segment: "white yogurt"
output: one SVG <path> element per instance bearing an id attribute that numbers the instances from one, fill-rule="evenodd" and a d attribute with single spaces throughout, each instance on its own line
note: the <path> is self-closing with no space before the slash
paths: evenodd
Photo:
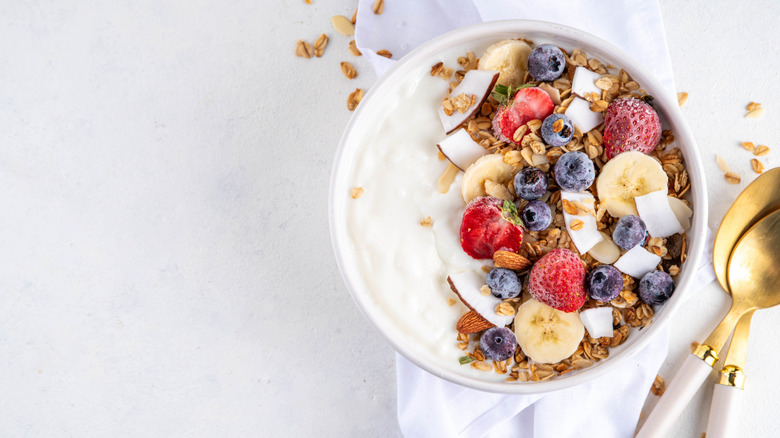
<path id="1" fill-rule="evenodd" d="M 471 270 L 484 276 L 480 266 L 493 262 L 473 260 L 461 248 L 459 234 L 462 215 L 466 205 L 460 194 L 461 171 L 446 194 L 439 193 L 436 182 L 449 161 L 439 160 L 436 144 L 446 136 L 436 111 L 447 92 L 449 82 L 422 74 L 419 79 L 409 81 L 386 107 L 386 118 L 378 123 L 375 133 L 356 159 L 352 180 L 354 186 L 364 187 L 365 192 L 359 199 L 348 203 L 348 224 L 357 259 L 377 306 L 382 306 L 394 321 L 407 332 L 408 342 L 423 354 L 430 354 L 447 367 L 465 373 L 491 374 L 502 381 L 506 376 L 478 371 L 458 364 L 458 357 L 465 355 L 457 346 L 455 325 L 467 309 L 450 289 L 447 282 L 447 275 Z M 431 228 L 421 226 L 419 222 L 430 216 L 434 222 Z M 449 305 L 448 297 L 456 300 L 457 304 Z"/>

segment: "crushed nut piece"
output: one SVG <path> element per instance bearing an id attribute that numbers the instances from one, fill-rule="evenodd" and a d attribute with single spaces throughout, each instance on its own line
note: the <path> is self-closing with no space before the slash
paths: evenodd
<path id="1" fill-rule="evenodd" d="M 376 0 L 374 3 L 373 8 L 373 12 L 378 15 L 383 13 L 384 7 L 384 0 Z"/>
<path id="2" fill-rule="evenodd" d="M 430 227 L 433 225 L 433 221 L 431 217 L 429 216 L 428 216 L 420 222 L 420 225 L 424 227 Z"/>
<path id="3" fill-rule="evenodd" d="M 438 62 L 431 67 L 430 75 L 433 77 L 439 74 L 442 70 L 444 65 L 443 62 Z"/>
<path id="4" fill-rule="evenodd" d="M 751 160 L 751 166 L 754 172 L 760 174 L 764 172 L 765 168 L 763 164 L 758 160 L 754 158 L 752 159 Z"/>
<path id="5" fill-rule="evenodd" d="M 361 187 L 355 187 L 351 189 L 351 196 L 353 199 L 357 199 L 362 196 L 365 190 Z"/>
<path id="6" fill-rule="evenodd" d="M 363 96 L 363 90 L 358 88 L 354 92 L 350 93 L 347 101 L 347 107 L 349 111 L 353 111 L 361 101 Z"/>
<path id="7" fill-rule="evenodd" d="M 353 14 L 352 19 L 351 17 L 351 22 L 354 26 L 356 24 L 357 10 L 358 9 L 356 9 Z"/>
<path id="8" fill-rule="evenodd" d="M 298 40 L 296 43 L 295 55 L 298 57 L 303 57 L 307 59 L 311 58 L 314 52 L 311 44 L 302 40 Z"/>
<path id="9" fill-rule="evenodd" d="M 729 184 L 738 184 L 742 181 L 739 175 L 733 172 L 729 171 L 730 172 L 726 172 L 724 176 L 726 180 Z"/>
<path id="10" fill-rule="evenodd" d="M 655 379 L 651 388 L 651 392 L 655 395 L 660 397 L 661 396 L 662 396 L 665 391 L 665 382 L 663 378 L 659 375 L 657 375 Z"/>
<path id="11" fill-rule="evenodd" d="M 451 185 L 460 169 L 450 162 L 445 169 L 438 180 L 437 183 L 440 193 L 447 193 Z"/>
<path id="12" fill-rule="evenodd" d="M 341 62 L 341 70 L 344 75 L 349 79 L 353 79 L 357 76 L 357 72 L 355 69 L 350 63 L 346 62 Z"/>
<path id="13" fill-rule="evenodd" d="M 688 99 L 688 93 L 686 92 L 681 92 L 677 94 L 678 104 L 678 106 L 682 107 L 687 101 Z"/>
<path id="14" fill-rule="evenodd" d="M 487 285 L 483 285 L 480 289 L 480 293 L 484 296 L 488 296 L 491 295 L 491 290 L 489 286 Z"/>
<path id="15" fill-rule="evenodd" d="M 756 156 L 764 156 L 769 154 L 770 150 L 770 148 L 765 145 L 760 145 L 755 149 L 754 154 Z"/>
<path id="16" fill-rule="evenodd" d="M 558 119 L 553 123 L 552 128 L 553 132 L 556 133 L 560 132 L 563 128 L 564 127 L 564 123 L 563 119 Z"/>
<path id="17" fill-rule="evenodd" d="M 759 118 L 763 115 L 764 111 L 764 107 L 759 106 L 754 109 L 749 111 L 746 113 L 745 118 Z"/>
<path id="18" fill-rule="evenodd" d="M 450 307 L 454 305 L 457 301 L 452 298 L 448 297 L 447 299 L 447 303 Z"/>
<path id="19" fill-rule="evenodd" d="M 382 56 L 388 58 L 392 58 L 392 53 L 387 50 L 383 49 L 376 52 L 377 55 Z"/>

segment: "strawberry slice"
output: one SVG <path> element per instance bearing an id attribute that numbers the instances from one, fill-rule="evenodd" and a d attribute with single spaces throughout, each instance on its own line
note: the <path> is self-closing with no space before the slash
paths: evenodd
<path id="1" fill-rule="evenodd" d="M 477 259 L 491 259 L 496 250 L 516 252 L 520 249 L 523 238 L 523 231 L 516 207 L 512 202 L 486 196 L 476 198 L 468 204 L 464 213 L 460 231 L 462 249 L 471 257 Z"/>
<path id="2" fill-rule="evenodd" d="M 622 152 L 631 151 L 637 151 L 648 154 L 655 148 L 661 138 L 661 124 L 657 112 L 648 104 L 642 100 L 634 98 L 617 99 L 610 103 L 606 111 L 604 132 L 603 137 L 607 160 Z"/>
<path id="3" fill-rule="evenodd" d="M 548 116 L 553 113 L 554 105 L 548 93 L 537 87 L 526 87 L 517 91 L 508 105 L 500 105 L 493 120 L 493 127 L 494 135 L 501 140 L 511 142 L 515 132 L 519 127 L 534 119 L 542 121 Z"/>

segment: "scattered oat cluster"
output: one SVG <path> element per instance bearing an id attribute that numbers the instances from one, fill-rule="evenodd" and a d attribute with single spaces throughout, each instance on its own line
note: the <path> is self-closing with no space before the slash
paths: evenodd
<path id="1" fill-rule="evenodd" d="M 294 54 L 298 57 L 302 57 L 308 59 L 313 57 L 322 57 L 325 49 L 329 41 L 329 37 L 325 34 L 323 34 L 312 44 L 304 40 L 297 40 Z M 351 19 L 341 15 L 335 15 L 330 19 L 334 30 L 341 35 L 346 36 L 350 36 L 354 35 L 357 16 L 357 9 Z M 360 102 L 363 96 L 363 89 L 357 89 L 349 95 L 347 101 L 347 107 L 349 111 L 353 111 Z M 351 80 L 358 76 L 358 72 L 352 64 L 343 60 L 340 64 L 341 70 L 345 77 Z M 385 4 L 384 0 L 376 0 L 373 5 L 373 12 L 378 15 L 382 14 L 384 10 Z M 362 54 L 356 46 L 354 38 L 349 43 L 347 48 L 350 54 L 354 56 L 362 56 Z M 392 59 L 392 53 L 387 50 L 378 50 L 377 55 Z M 312 0 L 305 0 L 305 4 L 312 4 Z"/>
<path id="2" fill-rule="evenodd" d="M 735 185 L 741 183 L 741 177 L 736 173 L 731 171 L 726 161 L 720 155 L 716 154 L 716 162 L 720 170 L 724 173 L 724 177 L 727 182 Z M 770 148 L 765 145 L 760 145 L 756 146 L 754 142 L 742 142 L 741 146 L 746 150 L 753 153 L 754 156 L 759 157 L 767 156 L 770 152 Z M 755 173 L 760 174 L 764 172 L 765 168 L 764 164 L 757 158 L 750 158 L 751 168 Z M 763 106 L 752 101 L 748 106 L 748 111 L 755 111 L 759 109 L 763 110 Z"/>

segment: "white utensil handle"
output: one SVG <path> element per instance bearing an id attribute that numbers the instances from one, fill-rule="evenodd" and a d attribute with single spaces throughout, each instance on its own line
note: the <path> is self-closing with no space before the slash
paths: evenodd
<path id="1" fill-rule="evenodd" d="M 744 393 L 743 389 L 732 386 L 716 384 L 714 390 L 707 428 L 706 434 L 707 438 L 721 438 L 736 437 L 736 426 L 740 414 L 741 400 Z"/>
<path id="2" fill-rule="evenodd" d="M 678 417 L 713 369 L 712 367 L 696 356 L 690 354 L 674 378 L 670 383 L 638 433 L 636 438 L 665 438 L 670 436 L 669 431 Z"/>

